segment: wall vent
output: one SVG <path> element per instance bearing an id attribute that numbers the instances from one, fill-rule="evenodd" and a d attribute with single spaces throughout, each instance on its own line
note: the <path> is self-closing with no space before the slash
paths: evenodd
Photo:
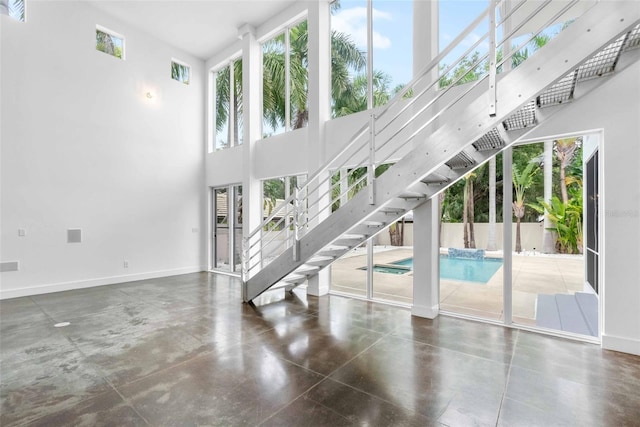
<path id="1" fill-rule="evenodd" d="M 19 269 L 19 261 L 12 261 L 8 262 L 1 262 L 0 265 L 0 272 L 5 272 L 18 271 Z"/>
<path id="2" fill-rule="evenodd" d="M 82 241 L 82 230 L 80 229 L 68 229 L 67 232 L 67 242 L 70 243 L 81 243 Z"/>

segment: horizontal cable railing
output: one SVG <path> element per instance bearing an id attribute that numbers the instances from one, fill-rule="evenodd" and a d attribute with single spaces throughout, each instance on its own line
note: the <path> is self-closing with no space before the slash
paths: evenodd
<path id="1" fill-rule="evenodd" d="M 515 3 L 505 12 L 502 1 L 491 0 L 489 6 L 445 48 L 436 56 L 401 90 L 392 97 L 389 102 L 376 113 L 371 111 L 370 120 L 356 131 L 335 156 L 321 167 L 301 185 L 255 229 L 243 239 L 243 277 L 246 281 L 272 260 L 292 247 L 295 261 L 300 257 L 297 242 L 307 233 L 332 213 L 343 206 L 343 201 L 368 188 L 370 204 L 375 204 L 373 187 L 377 176 L 386 173 L 387 167 L 377 173 L 378 166 L 392 164 L 411 148 L 409 144 L 437 124 L 436 119 L 442 116 L 488 77 L 496 95 L 495 75 L 514 62 L 514 55 L 524 50 L 539 35 L 562 17 L 577 4 L 589 0 L 571 0 L 536 24 L 535 30 L 527 32 L 528 36 L 517 35 L 525 26 L 532 23 L 556 1 L 524 0 Z M 457 51 L 462 51 L 450 65 L 443 64 L 444 60 Z M 515 24 L 511 22 L 518 13 L 526 12 L 529 5 L 531 10 Z M 482 33 L 468 48 L 466 41 L 478 32 Z M 511 43 L 516 36 L 523 39 L 512 47 Z M 487 22 L 490 30 L 480 30 Z M 291 229 L 285 218 L 291 218 Z M 477 52 L 486 45 L 486 52 Z M 501 29 L 501 35 L 497 36 L 497 28 Z M 468 69 L 459 71 L 464 66 Z"/>

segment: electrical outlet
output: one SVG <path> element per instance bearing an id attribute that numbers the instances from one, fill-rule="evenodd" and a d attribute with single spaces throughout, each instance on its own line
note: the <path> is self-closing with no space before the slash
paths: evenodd
<path id="1" fill-rule="evenodd" d="M 129 268 L 129 262 L 125 260 L 123 263 L 124 268 Z"/>
<path id="2" fill-rule="evenodd" d="M 199 229 L 195 227 L 193 229 L 192 227 L 192 232 L 194 233 L 198 233 L 199 231 Z"/>
<path id="3" fill-rule="evenodd" d="M 18 230 L 18 236 L 21 237 L 25 237 L 26 235 L 26 230 L 21 228 L 19 229 Z"/>

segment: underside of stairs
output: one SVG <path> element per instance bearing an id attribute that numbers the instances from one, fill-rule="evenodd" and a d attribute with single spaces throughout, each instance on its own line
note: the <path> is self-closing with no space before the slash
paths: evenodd
<path id="1" fill-rule="evenodd" d="M 301 203 L 296 200 L 296 209 L 292 219 L 295 232 L 288 246 L 268 262 L 263 262 L 264 254 L 254 254 L 254 249 L 263 246 L 259 239 L 264 224 L 247 238 L 245 245 L 246 268 L 243 273 L 243 300 L 249 302 L 266 290 L 282 287 L 289 290 L 301 284 L 353 248 L 361 244 L 505 148 L 522 139 L 533 129 L 560 108 L 570 108 L 570 101 L 574 98 L 576 85 L 582 81 L 612 73 L 622 53 L 640 44 L 640 4 L 627 3 L 619 6 L 610 1 L 596 4 L 533 56 L 513 70 L 496 76 L 496 89 L 491 89 L 492 78 L 481 80 L 456 100 L 443 107 L 428 100 L 416 100 L 413 108 L 423 105 L 418 114 L 410 115 L 399 132 L 395 132 L 389 142 L 390 147 L 410 140 L 414 143 L 380 177 L 368 179 L 367 186 L 331 213 L 331 201 L 326 204 L 322 215 L 304 210 L 313 203 L 313 196 Z M 497 102 L 496 114 L 490 114 L 489 105 L 494 96 Z M 305 215 L 307 220 L 301 228 L 296 223 Z M 377 156 L 373 163 L 380 165 Z M 259 262 L 251 264 L 255 257 Z"/>

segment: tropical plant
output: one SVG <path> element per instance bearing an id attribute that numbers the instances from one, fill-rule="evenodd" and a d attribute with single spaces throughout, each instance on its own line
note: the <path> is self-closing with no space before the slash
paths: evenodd
<path id="1" fill-rule="evenodd" d="M 347 83 L 345 89 L 334 98 L 333 103 L 333 116 L 338 117 L 345 116 L 357 112 L 367 110 L 367 100 L 368 78 L 366 74 L 361 74 L 354 77 L 352 81 Z M 373 76 L 373 107 L 381 106 L 387 103 L 391 96 L 389 88 L 391 77 L 387 74 L 381 71 L 374 71 Z"/>
<path id="2" fill-rule="evenodd" d="M 225 125 L 228 125 L 228 134 L 226 140 L 220 144 L 223 148 L 228 146 L 233 142 L 233 145 L 238 145 L 241 140 L 240 130 L 242 127 L 243 97 L 242 82 L 243 78 L 242 65 L 242 60 L 239 59 L 232 62 L 233 70 L 233 106 L 230 101 L 231 85 L 230 76 L 231 66 L 227 66 L 218 72 L 216 78 L 216 131 L 219 132 L 224 129 Z M 234 118 L 233 123 L 228 123 L 230 111 L 234 111 Z M 230 137 L 232 131 L 233 133 L 233 140 L 232 142 Z"/>
<path id="3" fill-rule="evenodd" d="M 517 221 L 516 228 L 516 238 L 515 251 L 518 253 L 522 252 L 520 226 L 521 220 L 524 216 L 525 212 L 525 191 L 532 186 L 534 175 L 539 171 L 539 164 L 531 160 L 521 172 L 516 164 L 513 165 L 513 182 L 516 199 L 513 203 L 513 211 Z"/>
<path id="4" fill-rule="evenodd" d="M 189 84 L 190 78 L 190 70 L 188 66 L 172 61 L 171 64 L 171 75 L 172 79 L 179 81 L 185 84 Z"/>
<path id="5" fill-rule="evenodd" d="M 25 22 L 25 0 L 9 0 L 8 5 L 8 14 L 15 19 L 21 21 Z"/>
<path id="6" fill-rule="evenodd" d="M 572 197 L 566 204 L 554 195 L 549 203 L 545 202 L 542 198 L 538 198 L 538 204 L 527 204 L 532 208 L 542 214 L 545 212 L 553 226 L 548 229 L 556 233 L 556 248 L 559 253 L 578 254 L 583 252 L 583 229 L 582 225 L 583 209 L 583 202 L 582 191 L 572 191 Z"/>
<path id="7" fill-rule="evenodd" d="M 475 248 L 474 219 L 474 200 L 473 179 L 477 176 L 472 171 L 464 176 L 464 194 L 463 201 L 464 199 L 463 214 L 463 225 L 464 231 L 463 235 L 464 245 L 465 248 Z"/>
<path id="8" fill-rule="evenodd" d="M 105 32 L 96 29 L 96 49 L 102 52 L 109 54 L 118 58 L 122 58 L 122 47 L 118 45 L 114 39 L 118 39 L 113 36 Z"/>
<path id="9" fill-rule="evenodd" d="M 567 180 L 566 169 L 571 163 L 581 142 L 579 138 L 574 137 L 570 138 L 558 139 L 554 141 L 554 151 L 559 162 L 559 168 L 560 175 L 559 180 L 562 199 L 563 203 L 568 203 L 569 199 L 567 189 Z"/>

